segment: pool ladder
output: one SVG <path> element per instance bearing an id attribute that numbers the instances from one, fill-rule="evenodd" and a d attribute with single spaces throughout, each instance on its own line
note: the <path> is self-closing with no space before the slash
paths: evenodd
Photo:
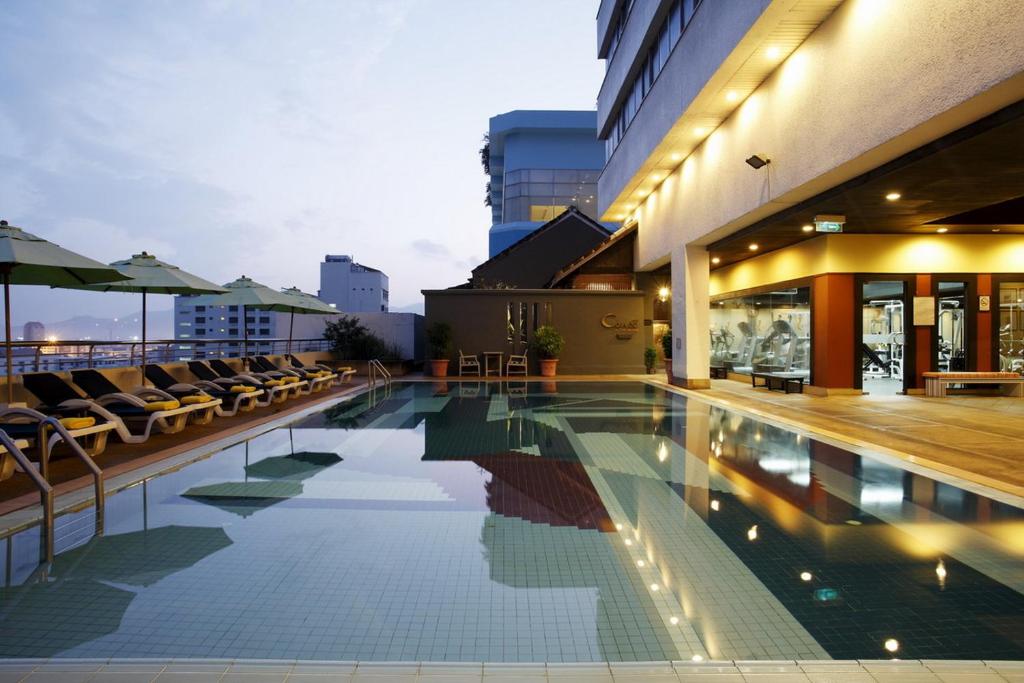
<path id="1" fill-rule="evenodd" d="M 96 534 L 101 533 L 105 498 L 103 472 L 57 419 L 25 408 L 7 408 L 5 415 L 21 413 L 37 421 L 38 427 L 36 442 L 40 457 L 39 468 L 35 467 L 14 440 L 4 430 L 0 430 L 0 443 L 7 452 L 0 454 L 0 472 L 4 471 L 3 460 L 9 457 L 27 475 L 38 490 L 43 511 L 43 524 L 41 539 L 44 545 L 43 554 L 47 563 L 52 562 L 54 555 L 54 491 L 48 481 L 49 459 L 54 446 L 62 440 L 76 457 L 82 461 L 93 476 L 96 514 Z"/>
<path id="2" fill-rule="evenodd" d="M 381 380 L 386 388 L 390 388 L 392 380 L 392 375 L 378 359 L 373 359 L 368 362 L 368 376 L 369 384 L 371 388 L 375 386 L 377 379 Z"/>

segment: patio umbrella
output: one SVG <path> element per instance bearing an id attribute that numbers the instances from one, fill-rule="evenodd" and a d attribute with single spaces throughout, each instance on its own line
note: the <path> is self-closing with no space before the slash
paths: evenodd
<path id="1" fill-rule="evenodd" d="M 13 400 L 10 304 L 10 284 L 62 286 L 126 280 L 130 277 L 101 263 L 70 251 L 0 220 L 0 271 L 3 277 L 5 317 L 5 338 L 7 381 L 7 403 Z"/>
<path id="2" fill-rule="evenodd" d="M 243 358 L 248 356 L 248 325 L 246 320 L 248 309 L 279 311 L 287 311 L 296 304 L 294 299 L 265 285 L 258 283 L 243 275 L 235 281 L 225 284 L 226 293 L 201 295 L 192 300 L 195 305 L 220 306 L 228 306 L 233 305 L 242 307 L 243 337 Z"/>
<path id="3" fill-rule="evenodd" d="M 290 455 L 268 457 L 251 464 L 245 464 L 245 475 L 265 479 L 275 479 L 302 480 L 310 477 L 331 466 L 340 462 L 344 459 L 333 452 L 324 452 L 303 450 L 295 452 L 292 426 L 288 425 Z"/>
<path id="4" fill-rule="evenodd" d="M 297 305 L 291 309 L 290 313 L 289 334 L 288 340 L 287 353 L 291 353 L 292 338 L 293 334 L 294 317 L 296 312 L 311 314 L 319 313 L 324 314 L 338 314 L 339 312 L 336 308 L 324 302 L 315 296 L 304 292 L 296 287 L 282 289 L 282 293 L 295 298 Z"/>
<path id="5" fill-rule="evenodd" d="M 176 266 L 158 260 L 153 256 L 144 251 L 128 259 L 111 263 L 110 267 L 131 279 L 87 285 L 61 285 L 68 288 L 102 291 L 133 292 L 142 294 L 142 348 L 141 365 L 143 386 L 145 383 L 146 347 L 147 293 L 172 295 L 189 294 L 222 293 L 229 290 L 182 270 Z"/>

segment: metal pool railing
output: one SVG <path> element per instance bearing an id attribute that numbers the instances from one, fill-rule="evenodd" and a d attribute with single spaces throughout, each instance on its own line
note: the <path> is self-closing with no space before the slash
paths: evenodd
<path id="1" fill-rule="evenodd" d="M 55 341 L 13 341 L 13 371 L 15 375 L 29 372 L 60 371 L 84 368 L 98 368 L 135 365 L 141 363 L 142 342 L 138 341 L 59 340 Z M 294 339 L 290 342 L 286 339 L 231 339 L 205 339 L 147 340 L 145 346 L 147 363 L 163 363 L 214 358 L 232 358 L 247 355 L 278 355 L 286 353 L 330 351 L 330 342 L 324 339 Z M 3 366 L 0 362 L 0 375 L 5 373 Z"/>

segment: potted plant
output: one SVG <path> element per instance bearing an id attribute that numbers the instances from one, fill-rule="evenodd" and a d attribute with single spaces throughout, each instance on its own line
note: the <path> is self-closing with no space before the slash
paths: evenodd
<path id="1" fill-rule="evenodd" d="M 657 358 L 657 350 L 653 347 L 647 347 L 644 352 L 644 359 L 645 369 L 647 374 L 652 374 Z"/>
<path id="2" fill-rule="evenodd" d="M 543 325 L 536 330 L 530 343 L 530 347 L 536 354 L 540 362 L 541 375 L 545 377 L 551 377 L 555 376 L 559 356 L 564 346 L 564 338 L 553 326 Z"/>
<path id="3" fill-rule="evenodd" d="M 668 327 L 661 338 L 661 342 L 663 354 L 665 361 L 665 366 L 667 381 L 670 385 L 673 381 L 672 360 L 673 340 L 671 327 Z"/>
<path id="4" fill-rule="evenodd" d="M 449 324 L 441 322 L 435 322 L 427 328 L 426 333 L 428 344 L 430 348 L 431 375 L 435 377 L 446 377 L 447 375 L 449 361 L 452 350 L 452 330 Z"/>

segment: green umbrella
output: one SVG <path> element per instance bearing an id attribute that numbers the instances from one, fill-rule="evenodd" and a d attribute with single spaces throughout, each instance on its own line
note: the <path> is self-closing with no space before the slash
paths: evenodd
<path id="1" fill-rule="evenodd" d="M 294 298 L 297 302 L 296 306 L 291 309 L 287 354 L 291 353 L 294 319 L 295 312 L 311 314 L 337 314 L 338 310 L 315 296 L 304 292 L 296 287 L 282 289 L 282 293 Z"/>
<path id="2" fill-rule="evenodd" d="M 128 259 L 111 263 L 110 267 L 132 279 L 88 285 L 62 285 L 69 288 L 98 291 L 136 292 L 142 294 L 142 355 L 141 359 L 142 383 L 145 385 L 147 296 L 149 293 L 170 295 L 187 294 L 222 293 L 228 291 L 223 287 L 182 270 L 178 267 L 158 260 L 144 251 Z"/>
<path id="3" fill-rule="evenodd" d="M 0 221 L 0 270 L 3 276 L 5 316 L 5 336 L 8 404 L 13 401 L 11 329 L 9 288 L 11 284 L 61 286 L 78 285 L 125 280 L 130 277 L 101 263 L 62 248 L 57 245 L 10 225 L 5 221 Z"/>
<path id="4" fill-rule="evenodd" d="M 288 311 L 294 304 L 294 300 L 284 294 L 257 282 L 243 275 L 235 281 L 225 284 L 226 293 L 201 295 L 191 301 L 196 305 L 219 306 L 237 305 L 242 307 L 243 335 L 244 344 L 242 357 L 248 357 L 248 334 L 247 309 L 252 309 L 276 311 Z"/>
<path id="5" fill-rule="evenodd" d="M 299 481 L 284 479 L 265 481 L 224 482 L 193 487 L 182 493 L 182 497 L 198 501 L 244 517 L 248 517 L 258 511 L 302 494 L 304 485 Z"/>

